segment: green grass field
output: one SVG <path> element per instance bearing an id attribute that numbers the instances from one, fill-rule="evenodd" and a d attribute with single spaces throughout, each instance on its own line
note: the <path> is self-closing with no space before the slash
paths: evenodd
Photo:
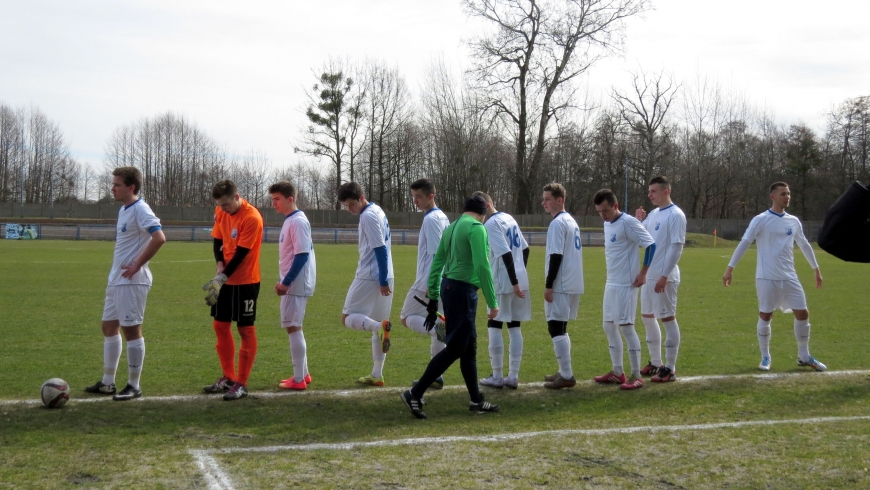
<path id="1" fill-rule="evenodd" d="M 308 305 L 305 327 L 313 384 L 305 393 L 279 394 L 275 384 L 292 373 L 286 334 L 278 326 L 278 300 L 270 288 L 277 275 L 277 246 L 266 243 L 262 254 L 263 284 L 258 311 L 259 353 L 249 385 L 252 397 L 231 403 L 197 394 L 220 375 L 211 324 L 200 287 L 214 274 L 209 243 L 168 243 L 151 263 L 155 281 L 149 299 L 144 329 L 147 349 L 140 401 L 120 403 L 87 397 L 81 390 L 102 376 L 102 338 L 99 327 L 104 290 L 114 244 L 110 242 L 0 241 L 0 336 L 4 345 L 0 368 L 0 488 L 64 487 L 223 488 L 860 488 L 870 487 L 870 388 L 867 327 L 870 322 L 870 267 L 848 264 L 817 251 L 825 283 L 822 289 L 811 288 L 812 271 L 797 251 L 796 263 L 806 290 L 811 313 L 813 355 L 829 365 L 829 373 L 813 373 L 797 367 L 791 315 L 775 314 L 772 326 L 773 376 L 758 377 L 753 252 L 747 253 L 728 290 L 720 282 L 732 248 L 690 248 L 684 252 L 678 314 L 682 335 L 677 382 L 629 392 L 581 381 L 574 390 L 547 392 L 537 382 L 557 368 L 542 312 L 543 249 L 534 246 L 529 263 L 535 321 L 524 324 L 525 352 L 519 381 L 526 384 L 516 391 L 486 390 L 487 399 L 501 405 L 501 413 L 472 416 L 457 365 L 446 374 L 448 390 L 427 394 L 429 421 L 414 420 L 396 395 L 425 369 L 429 341 L 400 325 L 398 312 L 414 274 L 416 247 L 393 246 L 396 280 L 393 345 L 385 365 L 386 389 L 360 388 L 354 381 L 371 370 L 369 335 L 349 330 L 339 323 L 341 307 L 357 261 L 356 246 L 317 245 L 318 288 Z M 609 370 L 610 362 L 600 317 L 604 277 L 603 248 L 587 248 L 584 253 L 586 288 L 578 320 L 569 323 L 575 374 L 580 381 Z M 64 409 L 48 410 L 35 403 L 42 381 L 61 376 L 73 387 L 72 399 Z M 483 310 L 479 316 L 479 376 L 490 373 Z M 123 355 L 117 383 L 127 380 Z"/>

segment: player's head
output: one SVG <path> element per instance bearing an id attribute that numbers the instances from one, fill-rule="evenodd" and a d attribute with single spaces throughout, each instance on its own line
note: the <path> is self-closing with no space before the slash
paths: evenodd
<path id="1" fill-rule="evenodd" d="M 474 194 L 465 201 L 463 209 L 463 213 L 471 213 L 474 218 L 483 223 L 484 218 L 486 215 L 486 201 L 481 195 Z"/>
<path id="2" fill-rule="evenodd" d="M 418 209 L 422 211 L 427 211 L 435 207 L 435 185 L 429 180 L 425 178 L 421 178 L 421 179 L 414 181 L 410 186 L 413 202 Z"/>
<path id="3" fill-rule="evenodd" d="M 668 205 L 670 202 L 670 194 L 671 186 L 669 181 L 666 176 L 659 175 L 650 180 L 648 188 L 648 197 L 652 203 L 657 206 Z"/>
<path id="4" fill-rule="evenodd" d="M 782 181 L 777 181 L 770 185 L 769 190 L 770 196 L 773 202 L 774 206 L 784 209 L 787 208 L 790 202 L 790 190 L 788 184 Z"/>
<path id="5" fill-rule="evenodd" d="M 593 198 L 593 202 L 596 210 L 604 221 L 609 222 L 618 217 L 620 213 L 617 199 L 615 193 L 611 190 L 606 188 L 598 191 Z"/>
<path id="6" fill-rule="evenodd" d="M 359 215 L 367 203 L 361 186 L 355 182 L 348 182 L 340 185 L 338 192 L 338 200 L 352 215 Z"/>
<path id="7" fill-rule="evenodd" d="M 486 211 L 487 216 L 488 216 L 497 212 L 496 208 L 494 206 L 493 201 L 490 195 L 481 191 L 477 191 L 473 193 L 473 196 L 479 196 L 483 198 L 486 203 L 487 208 Z"/>
<path id="8" fill-rule="evenodd" d="M 278 212 L 282 214 L 288 214 L 296 210 L 296 203 L 297 191 L 294 185 L 286 180 L 273 184 L 269 187 L 273 208 Z"/>
<path id="9" fill-rule="evenodd" d="M 213 186 L 212 193 L 212 197 L 215 201 L 217 206 L 229 214 L 235 214 L 241 206 L 241 199 L 236 186 L 234 182 L 228 179 L 219 181 Z"/>
<path id="10" fill-rule="evenodd" d="M 553 182 L 543 186 L 543 194 L 542 205 L 545 211 L 546 212 L 554 215 L 564 210 L 564 204 L 566 191 L 563 185 Z"/>
<path id="11" fill-rule="evenodd" d="M 113 182 L 111 191 L 115 200 L 128 204 L 138 198 L 138 195 L 141 188 L 142 174 L 137 168 L 131 166 L 115 168 L 112 173 L 113 177 Z"/>

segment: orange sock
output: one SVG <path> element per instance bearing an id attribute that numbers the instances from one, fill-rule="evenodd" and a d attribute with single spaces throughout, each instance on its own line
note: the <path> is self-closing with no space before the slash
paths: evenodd
<path id="1" fill-rule="evenodd" d="M 257 350 L 257 340 L 255 326 L 238 327 L 241 338 L 241 347 L 239 353 L 239 372 L 236 381 L 246 386 L 252 369 Z"/>
<path id="2" fill-rule="evenodd" d="M 215 320 L 213 324 L 217 339 L 216 348 L 224 378 L 225 377 L 235 381 L 235 343 L 231 328 L 232 326 L 231 322 L 220 322 Z"/>

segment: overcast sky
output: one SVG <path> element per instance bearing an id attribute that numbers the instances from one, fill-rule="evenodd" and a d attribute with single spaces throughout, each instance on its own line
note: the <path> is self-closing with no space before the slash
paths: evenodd
<path id="1" fill-rule="evenodd" d="M 0 101 L 15 108 L 33 105 L 59 124 L 76 158 L 101 167 L 103 150 L 115 128 L 170 111 L 188 117 L 220 143 L 235 152 L 262 151 L 277 165 L 297 161 L 291 149 L 303 122 L 304 88 L 313 84 L 312 72 L 331 56 L 362 60 L 367 57 L 398 66 L 414 93 L 433 58 L 442 57 L 457 70 L 470 66 L 462 41 L 476 33 L 481 24 L 465 18 L 458 0 L 186 1 L 82 1 L 0 0 Z M 683 83 L 704 75 L 773 113 L 781 123 L 805 122 L 817 130 L 823 129 L 825 111 L 847 98 L 870 94 L 870 2 L 863 0 L 652 0 L 655 9 L 628 23 L 625 56 L 607 60 L 594 67 L 587 81 L 592 100 L 604 98 L 609 87 L 627 83 L 629 70 L 667 70 Z"/>

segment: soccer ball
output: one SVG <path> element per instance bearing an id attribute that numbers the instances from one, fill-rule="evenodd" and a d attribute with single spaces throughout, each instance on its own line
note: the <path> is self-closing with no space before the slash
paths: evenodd
<path id="1" fill-rule="evenodd" d="M 63 379 L 57 378 L 52 378 L 43 383 L 41 390 L 41 397 L 44 404 L 49 408 L 60 408 L 65 405 L 69 398 L 70 389 L 68 384 Z"/>

